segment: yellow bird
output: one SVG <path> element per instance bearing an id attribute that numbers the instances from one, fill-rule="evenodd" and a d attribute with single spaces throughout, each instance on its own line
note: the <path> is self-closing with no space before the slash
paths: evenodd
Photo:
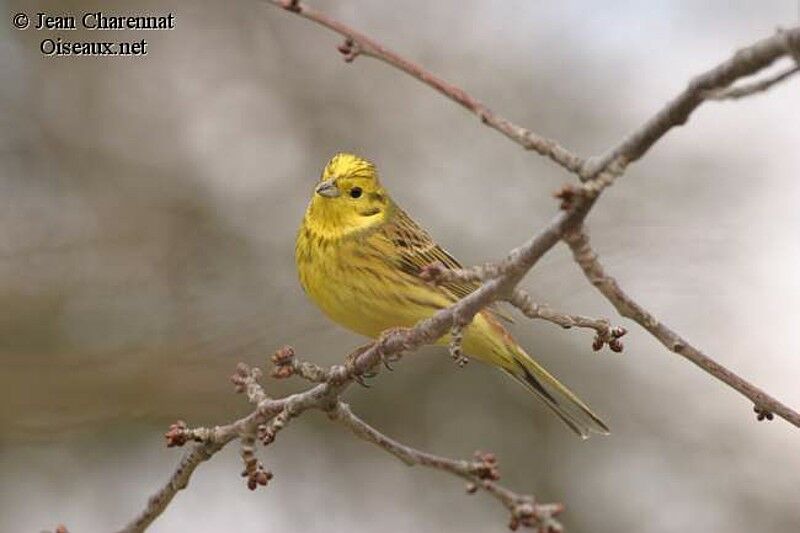
<path id="1" fill-rule="evenodd" d="M 460 268 L 459 262 L 442 248 L 393 201 L 380 183 L 375 166 L 367 160 L 351 154 L 339 153 L 328 162 L 314 191 L 298 233 L 295 254 L 301 284 L 308 295 L 329 318 L 353 331 L 372 338 L 393 327 L 410 327 L 478 289 L 478 283 L 456 282 L 433 286 L 420 278 L 421 269 L 437 261 L 449 268 Z M 496 309 L 487 309 L 480 312 L 464 330 L 463 349 L 466 354 L 505 371 L 538 397 L 581 437 L 587 438 L 591 431 L 608 435 L 608 427 L 582 401 L 545 370 L 524 351 L 500 323 Z M 448 343 L 446 336 L 439 343 Z"/>

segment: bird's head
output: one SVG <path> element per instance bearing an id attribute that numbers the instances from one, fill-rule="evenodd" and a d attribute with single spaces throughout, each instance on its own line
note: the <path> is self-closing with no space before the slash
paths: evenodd
<path id="1" fill-rule="evenodd" d="M 390 198 L 379 182 L 377 171 L 372 163 L 360 157 L 346 153 L 339 153 L 328 162 L 322 173 L 320 180 L 316 185 L 307 213 L 308 221 L 316 226 L 317 230 L 331 236 L 348 234 L 370 228 L 383 222 L 389 214 L 392 206 Z"/>

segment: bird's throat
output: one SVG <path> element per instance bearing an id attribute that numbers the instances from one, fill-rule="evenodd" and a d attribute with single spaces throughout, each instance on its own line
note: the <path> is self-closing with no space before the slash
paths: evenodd
<path id="1" fill-rule="evenodd" d="M 392 211 L 390 205 L 385 209 L 345 210 L 337 209 L 324 199 L 314 198 L 306 211 L 304 224 L 319 237 L 336 240 L 344 238 L 359 236 L 377 229 L 386 222 Z"/>

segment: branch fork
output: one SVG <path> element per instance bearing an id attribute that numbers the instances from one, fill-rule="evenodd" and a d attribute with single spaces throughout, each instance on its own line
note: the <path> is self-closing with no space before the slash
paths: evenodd
<path id="1" fill-rule="evenodd" d="M 182 446 L 190 442 L 196 443 L 184 457 L 170 479 L 155 496 L 149 500 L 147 508 L 122 531 L 129 532 L 142 532 L 165 508 L 177 492 L 185 487 L 192 472 L 200 463 L 210 458 L 232 440 L 239 439 L 243 468 L 242 474 L 250 491 L 269 484 L 274 475 L 259 460 L 256 453 L 257 442 L 265 446 L 273 444 L 277 433 L 284 428 L 292 418 L 309 409 L 317 409 L 328 413 L 330 419 L 341 423 L 362 439 L 378 446 L 410 465 L 421 465 L 455 475 L 468 481 L 470 494 L 480 489 L 492 495 L 510 511 L 512 526 L 530 525 L 544 531 L 562 531 L 555 517 L 564 508 L 559 504 L 536 504 L 532 496 L 518 494 L 497 483 L 500 478 L 496 457 L 492 453 L 476 452 L 472 461 L 458 461 L 422 452 L 391 439 L 355 415 L 347 404 L 340 400 L 340 395 L 354 376 L 349 376 L 344 383 L 336 382 L 334 367 L 324 371 L 330 378 L 305 391 L 279 399 L 269 399 L 260 383 L 261 370 L 239 363 L 232 379 L 236 391 L 246 396 L 252 405 L 254 397 L 260 399 L 252 413 L 230 424 L 212 429 L 202 428 L 189 429 L 182 420 L 173 424 L 165 435 L 168 447 Z M 297 360 L 294 350 L 289 347 L 282 347 L 270 359 L 277 368 L 310 368 L 303 362 Z M 292 374 L 307 380 L 299 371 Z M 287 377 L 283 371 L 276 373 L 281 377 Z"/>

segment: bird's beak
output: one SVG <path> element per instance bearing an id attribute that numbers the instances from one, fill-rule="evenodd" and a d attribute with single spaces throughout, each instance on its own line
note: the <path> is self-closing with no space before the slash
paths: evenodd
<path id="1" fill-rule="evenodd" d="M 322 181 L 315 190 L 316 193 L 324 197 L 331 198 L 338 197 L 340 193 L 338 188 L 332 179 Z"/>

